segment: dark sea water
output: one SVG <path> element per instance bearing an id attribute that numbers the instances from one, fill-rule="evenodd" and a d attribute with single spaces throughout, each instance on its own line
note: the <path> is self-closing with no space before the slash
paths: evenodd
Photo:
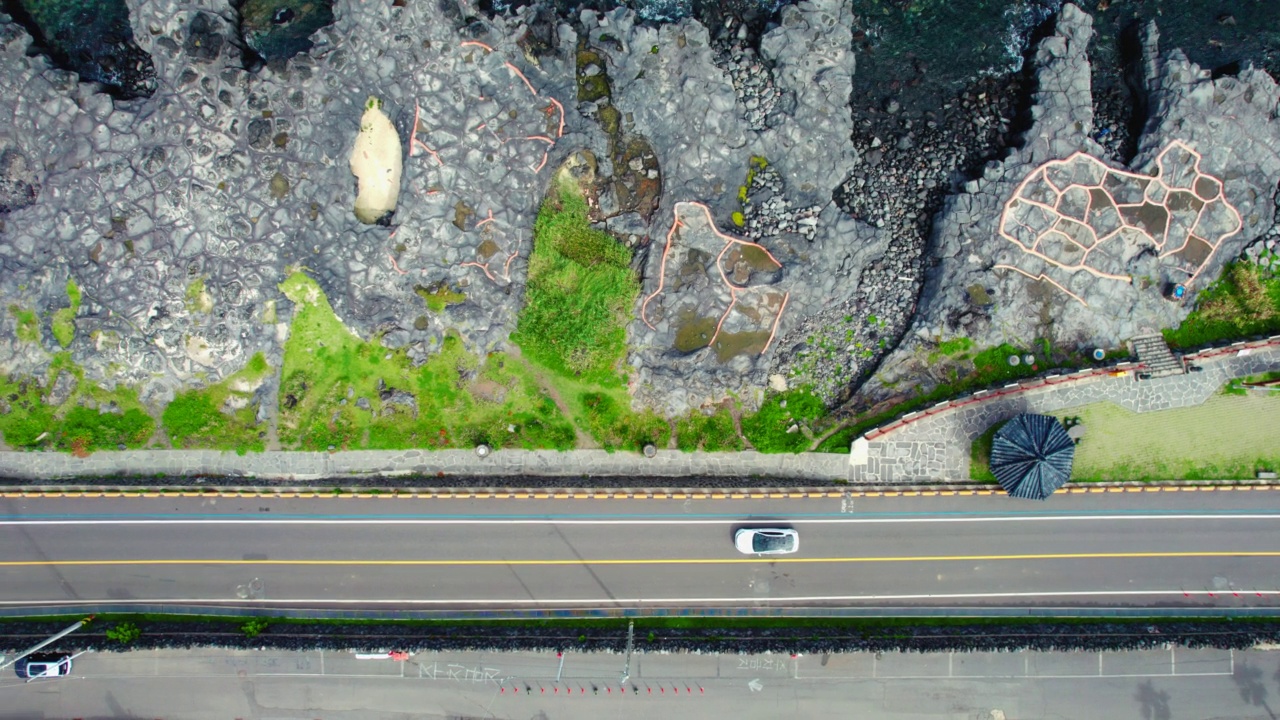
<path id="1" fill-rule="evenodd" d="M 1049 31 L 1062 0 L 854 0 L 859 62 L 853 106 L 856 114 L 861 106 L 872 111 L 895 98 L 907 114 L 924 112 L 980 78 L 1018 72 L 1037 38 Z M 1097 94 L 1122 91 L 1122 73 L 1138 29 L 1153 19 L 1159 27 L 1162 49 L 1181 48 L 1193 62 L 1224 72 L 1232 72 L 1250 62 L 1280 78 L 1280 0 L 1092 0 L 1078 4 L 1095 18 L 1095 37 L 1090 51 Z"/>
<path id="2" fill-rule="evenodd" d="M 892 101 L 900 109 L 893 121 L 923 118 L 967 89 L 1019 74 L 1039 37 L 1049 32 L 1063 0 L 852 0 L 858 67 L 851 104 L 855 116 L 875 117 Z M 1251 62 L 1280 78 L 1280 0 L 1089 0 L 1076 3 L 1094 17 L 1096 34 L 1090 52 L 1094 65 L 1095 92 L 1109 108 L 1104 115 L 1123 115 L 1130 100 L 1122 81 L 1125 62 L 1132 62 L 1131 43 L 1144 23 L 1155 19 L 1160 30 L 1162 49 L 1181 48 L 1192 61 L 1220 72 L 1233 72 Z M 608 10 L 624 3 L 650 22 L 668 22 L 691 16 L 699 18 L 721 39 L 733 39 L 737 35 L 722 32 L 728 18 L 745 22 L 751 33 L 750 42 L 777 22 L 780 0 L 552 0 L 563 17 L 574 17 L 581 8 Z M 510 6 L 510 0 L 498 0 L 490 7 L 499 11 Z"/>

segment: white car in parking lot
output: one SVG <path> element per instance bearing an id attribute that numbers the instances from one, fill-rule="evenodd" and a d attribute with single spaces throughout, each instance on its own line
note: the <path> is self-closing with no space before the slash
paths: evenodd
<path id="1" fill-rule="evenodd" d="M 746 554 L 768 555 L 777 554 L 787 554 L 797 552 L 799 545 L 798 534 L 794 529 L 784 528 L 749 528 L 737 530 L 734 539 L 735 546 L 739 552 Z"/>

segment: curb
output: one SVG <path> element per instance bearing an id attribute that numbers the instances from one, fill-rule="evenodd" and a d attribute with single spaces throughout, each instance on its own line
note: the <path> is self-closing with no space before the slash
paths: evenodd
<path id="1" fill-rule="evenodd" d="M 980 606 L 938 607 L 883 605 L 852 607 L 729 607 L 681 608 L 674 612 L 670 607 L 626 608 L 588 608 L 477 610 L 415 610 L 339 609 L 281 605 L 272 607 L 235 605 L 165 604 L 138 602 L 123 602 L 118 604 L 84 603 L 53 605 L 16 606 L 0 608 L 0 620 L 38 620 L 42 618 L 84 615 L 146 614 L 187 616 L 228 621 L 243 618 L 385 621 L 410 620 L 477 621 L 510 620 L 580 620 L 678 617 L 732 619 L 765 618 L 947 618 L 1036 617 L 1054 620 L 1064 618 L 1118 619 L 1123 618 L 1280 618 L 1280 607 L 1182 607 L 1082 606 L 1060 605 L 1032 607 Z"/>

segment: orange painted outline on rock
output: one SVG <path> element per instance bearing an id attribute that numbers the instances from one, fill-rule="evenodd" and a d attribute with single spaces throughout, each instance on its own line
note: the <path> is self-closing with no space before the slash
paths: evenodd
<path id="1" fill-rule="evenodd" d="M 422 141 L 415 137 L 419 127 L 420 111 L 420 106 L 415 102 L 415 112 L 413 124 L 411 131 L 410 146 L 409 156 L 414 157 L 416 148 L 420 147 L 430 154 L 442 168 L 444 164 L 439 157 L 439 155 Z"/>
<path id="2" fill-rule="evenodd" d="M 1091 252 L 1126 229 L 1140 233 L 1160 250 L 1158 257 L 1162 258 L 1184 250 L 1192 238 L 1199 239 L 1211 248 L 1209 255 L 1189 276 L 1186 286 L 1194 282 L 1223 241 L 1243 228 L 1242 219 L 1237 209 L 1226 199 L 1224 181 L 1201 170 L 1202 155 L 1184 142 L 1175 140 L 1169 143 L 1156 158 L 1157 174 L 1152 176 L 1111 168 L 1100 160 L 1080 150 L 1064 159 L 1048 161 L 1029 173 L 1017 187 L 1002 209 L 999 221 L 998 234 L 1018 247 L 1022 252 L 1068 272 L 1085 271 L 1097 277 L 1126 282 L 1132 282 L 1131 276 L 1107 273 L 1085 264 Z M 1138 207 L 1147 203 L 1150 186 L 1143 192 L 1143 201 L 1138 203 L 1119 203 L 1112 192 L 1105 187 L 1105 178 L 1109 172 L 1131 180 L 1157 184 L 1165 192 L 1165 198 L 1158 205 L 1165 208 L 1170 193 L 1189 191 L 1202 203 L 1194 223 L 1188 228 L 1187 237 L 1178 248 L 1169 249 L 1143 228 L 1130 224 L 1118 213 L 1120 227 L 1100 237 L 1089 223 L 1089 216 L 1093 208 L 1092 190 L 1103 192 L 1114 208 Z M 1036 239 L 1029 247 L 1006 230 L 1015 203 L 1040 208 L 1058 219 L 1047 229 L 1039 231 L 1015 219 L 1014 224 L 1029 229 Z M 1193 234 L 1209 204 L 1218 199 L 1236 218 L 1236 227 L 1213 240 Z M 1073 182 L 1061 188 L 1049 177 L 1049 170 L 1055 167 L 1065 167 L 1083 159 L 1102 173 L 1102 179 L 1095 185 L 1085 185 Z M 1195 160 L 1192 165 L 1193 175 L 1190 188 L 1174 187 L 1165 181 L 1165 157 L 1175 148 L 1183 150 Z M 1083 254 L 1079 263 L 1068 265 L 1035 249 L 1050 233 L 1056 233 L 1081 250 Z M 1060 207 L 1068 191 L 1079 188 L 1088 195 L 1083 221 L 1061 212 Z M 1042 180 L 1058 194 L 1053 205 L 1023 197 L 1023 192 L 1030 182 Z M 1012 265 L 1001 263 L 994 268 L 1013 270 L 1029 278 L 1047 281 L 1083 305 L 1088 306 L 1088 302 L 1043 273 L 1034 274 Z M 1093 239 L 1088 248 L 1056 227 L 1065 219 L 1083 227 Z M 1216 185 L 1217 191 L 1208 199 L 1202 198 L 1195 190 L 1196 182 L 1205 177 Z M 1169 234 L 1166 220 L 1165 238 Z"/>
<path id="3" fill-rule="evenodd" d="M 657 329 L 647 318 L 647 306 L 652 299 L 662 292 L 665 286 L 665 267 L 675 234 L 678 229 L 685 226 L 679 217 L 681 205 L 697 207 L 703 211 L 708 226 L 715 235 L 725 241 L 725 245 L 717 256 L 716 265 L 722 280 L 729 291 L 731 300 L 729 306 L 722 315 L 708 345 L 713 344 L 718 337 L 724 322 L 738 301 L 738 291 L 752 288 L 739 288 L 732 283 L 724 272 L 722 261 L 724 254 L 735 244 L 755 247 L 762 251 L 781 269 L 783 265 L 768 249 L 757 243 L 728 235 L 719 231 L 708 208 L 704 203 L 692 201 L 682 201 L 675 204 L 673 208 L 673 223 L 667 234 L 661 260 L 658 288 L 643 300 L 641 310 L 641 320 L 651 329 Z M 770 336 L 760 354 L 766 353 L 774 338 L 783 312 L 789 299 L 789 290 L 784 296 L 778 312 L 773 321 Z"/>

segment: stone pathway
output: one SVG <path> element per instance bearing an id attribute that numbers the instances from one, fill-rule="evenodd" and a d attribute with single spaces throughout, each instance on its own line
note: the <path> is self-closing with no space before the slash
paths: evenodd
<path id="1" fill-rule="evenodd" d="M 1144 413 L 1202 404 L 1232 378 L 1280 368 L 1280 335 L 1266 341 L 1239 344 L 1184 356 L 1188 368 L 1200 368 L 1187 373 L 1138 381 L 1139 364 L 1125 363 L 1111 371 L 1092 370 L 1065 376 L 1052 376 L 992 392 L 981 391 L 973 396 L 943 403 L 872 432 L 855 442 L 850 458 L 850 481 L 872 483 L 938 481 L 969 482 L 969 455 L 972 442 L 994 424 L 1024 412 L 1045 413 L 1107 400 L 1133 412 Z"/>

